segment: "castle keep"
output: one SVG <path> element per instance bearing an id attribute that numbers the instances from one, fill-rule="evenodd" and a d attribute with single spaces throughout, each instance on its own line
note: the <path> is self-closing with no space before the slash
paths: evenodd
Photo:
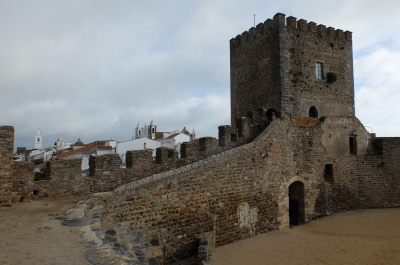
<path id="1" fill-rule="evenodd" d="M 268 20 L 247 32 L 243 33 L 230 41 L 231 73 L 231 117 L 233 127 L 238 117 L 246 117 L 247 112 L 270 104 L 282 112 L 295 117 L 308 117 L 311 107 L 317 111 L 314 116 L 354 116 L 354 89 L 352 51 L 352 33 L 321 25 L 292 17 L 285 18 L 284 14 L 276 14 L 273 20 Z M 328 76 L 335 74 L 338 78 L 333 84 L 327 83 Z"/>
<path id="2" fill-rule="evenodd" d="M 156 163 L 152 162 L 150 151 L 134 151 L 127 153 L 127 169 L 119 169 L 117 158 L 110 155 L 91 159 L 91 174 L 87 179 L 79 180 L 76 194 L 88 194 L 101 191 L 113 191 L 97 194 L 85 202 L 86 220 L 100 240 L 109 250 L 137 264 L 158 264 L 166 251 L 181 259 L 197 252 L 201 238 L 201 256 L 207 259 L 209 246 L 218 246 L 276 229 L 282 229 L 335 213 L 357 209 L 400 207 L 400 138 L 381 138 L 369 133 L 355 116 L 351 33 L 276 13 L 272 20 L 268 20 L 231 40 L 231 125 L 219 126 L 219 139 L 205 138 L 182 144 L 180 158 L 171 150 L 159 148 Z M 36 189 L 50 193 L 63 188 L 59 168 L 67 168 L 66 162 L 49 162 L 51 178 L 49 183 L 36 183 Z M 277 118 L 266 128 L 264 121 L 266 105 L 272 105 L 277 111 Z M 69 166 L 77 171 L 65 179 L 79 178 L 79 166 Z M 0 167 L 0 173 L 7 179 L 9 166 Z M 8 188 L 6 181 L 1 181 L 3 189 Z M 48 184 L 58 179 L 57 186 Z"/>

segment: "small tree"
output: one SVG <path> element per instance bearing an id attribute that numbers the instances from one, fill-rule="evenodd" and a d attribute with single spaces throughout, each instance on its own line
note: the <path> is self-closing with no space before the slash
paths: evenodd
<path id="1" fill-rule="evenodd" d="M 327 83 L 332 84 L 337 80 L 337 76 L 336 73 L 330 72 L 328 72 L 327 75 Z"/>
<path id="2" fill-rule="evenodd" d="M 38 172 L 35 172 L 34 177 L 34 181 L 45 180 L 49 179 L 47 177 L 47 168 L 46 166 L 42 166 Z"/>

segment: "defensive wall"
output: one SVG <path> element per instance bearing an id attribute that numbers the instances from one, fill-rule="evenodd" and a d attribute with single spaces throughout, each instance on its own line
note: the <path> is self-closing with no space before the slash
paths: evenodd
<path id="1" fill-rule="evenodd" d="M 215 246 L 219 246 L 272 230 L 281 229 L 327 215 L 350 210 L 372 208 L 400 207 L 399 147 L 400 138 L 376 138 L 367 132 L 356 117 L 324 117 L 319 119 L 311 118 L 277 119 L 251 143 L 220 153 L 182 167 L 141 179 L 117 188 L 112 196 L 107 199 L 91 200 L 91 207 L 102 207 L 103 232 L 111 234 L 123 223 L 128 234 L 139 234 L 153 242 L 164 242 L 175 257 L 184 258 L 196 252 L 200 236 L 212 231 Z M 161 258 L 161 244 L 148 246 L 147 256 Z M 357 130 L 357 153 L 350 153 L 349 136 Z M 331 141 L 333 131 L 346 136 Z M 122 242 L 129 249 L 129 240 Z M 131 253 L 132 260 L 138 260 L 137 256 Z"/>
<path id="2" fill-rule="evenodd" d="M 13 162 L 14 134 L 14 127 L 10 126 L 0 126 L 0 206 L 11 206 L 13 202 L 23 201 L 27 198 L 30 198 L 34 183 L 33 182 L 33 173 L 34 167 L 32 163 L 24 162 Z"/>
<path id="3" fill-rule="evenodd" d="M 185 142 L 181 144 L 181 158 L 179 158 L 176 150 L 164 147 L 157 148 L 155 160 L 152 156 L 152 149 L 136 150 L 127 151 L 125 168 L 122 167 L 122 161 L 118 154 L 109 154 L 97 156 L 91 156 L 89 159 L 89 177 L 84 177 L 81 169 L 82 159 L 71 156 L 67 158 L 50 160 L 46 163 L 48 180 L 35 181 L 33 188 L 35 196 L 42 197 L 57 198 L 88 195 L 94 193 L 111 191 L 120 186 L 127 183 L 186 165 L 244 144 L 252 140 L 265 128 L 264 119 L 264 110 L 262 109 L 257 112 L 247 112 L 248 116 L 238 119 L 237 124 L 239 129 L 233 128 L 229 125 L 219 126 L 219 139 L 208 137 L 199 138 L 189 142 Z"/>
<path id="4" fill-rule="evenodd" d="M 14 136 L 14 128 L 11 126 L 0 126 L 0 205 L 8 205 L 11 203 L 11 199 L 12 179 L 12 164 L 13 158 Z"/>
<path id="5" fill-rule="evenodd" d="M 126 168 L 122 168 L 122 162 L 118 154 L 91 156 L 89 160 L 89 176 L 85 177 L 81 169 L 82 161 L 77 152 L 83 149 L 73 150 L 72 155 L 66 156 L 70 153 L 62 153 L 58 159 L 51 160 L 46 163 L 47 173 L 47 180 L 34 181 L 34 167 L 32 163 L 26 162 L 13 162 L 14 128 L 9 126 L 2 126 L 0 133 L 1 158 L 0 171 L 0 195 L 7 195 L 3 199 L 5 205 L 11 205 L 12 201 L 22 201 L 31 195 L 38 197 L 59 198 L 88 195 L 94 193 L 111 191 L 121 185 L 149 176 L 180 167 L 239 146 L 251 141 L 265 128 L 264 119 L 264 109 L 260 109 L 255 112 L 249 111 L 247 117 L 237 118 L 237 128 L 227 125 L 219 126 L 219 139 L 208 137 L 203 137 L 181 144 L 181 158 L 178 158 L 178 153 L 173 149 L 163 147 L 157 148 L 155 160 L 152 158 L 152 149 L 132 151 L 128 151 L 126 155 Z M 94 146 L 88 146 L 83 152 L 90 149 Z"/>

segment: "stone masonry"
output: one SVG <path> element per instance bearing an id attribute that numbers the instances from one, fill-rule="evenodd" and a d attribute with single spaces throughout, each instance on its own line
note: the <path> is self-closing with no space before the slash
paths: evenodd
<path id="1" fill-rule="evenodd" d="M 22 201 L 26 199 L 31 199 L 31 193 L 34 188 L 33 174 L 34 170 L 34 164 L 29 162 L 20 161 L 18 162 L 13 162 L 12 167 L 12 184 L 13 202 Z"/>
<path id="2" fill-rule="evenodd" d="M 10 126 L 1 126 L 0 129 L 0 206 L 8 206 L 11 204 L 12 174 L 13 147 L 14 145 L 14 128 Z"/>

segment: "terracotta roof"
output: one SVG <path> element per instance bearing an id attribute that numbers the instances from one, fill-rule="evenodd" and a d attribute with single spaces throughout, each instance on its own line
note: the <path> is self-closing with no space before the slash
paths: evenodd
<path id="1" fill-rule="evenodd" d="M 81 141 L 80 137 L 77 142 L 72 145 L 75 146 L 85 146 L 85 144 Z"/>
<path id="2" fill-rule="evenodd" d="M 34 166 L 36 168 L 41 167 L 45 165 L 46 165 L 46 163 L 42 163 Z"/>
<path id="3" fill-rule="evenodd" d="M 171 135 L 166 138 L 173 138 L 181 133 L 175 133 Z"/>
<path id="4" fill-rule="evenodd" d="M 111 146 L 107 146 L 101 145 L 92 144 L 81 148 L 74 150 L 66 152 L 64 152 L 62 151 L 57 153 L 56 156 L 58 158 L 67 157 L 67 156 L 79 153 L 93 149 L 110 150 L 113 148 Z"/>
<path id="5" fill-rule="evenodd" d="M 163 136 L 164 132 L 156 132 L 155 135 L 155 139 L 159 139 L 164 137 Z"/>

